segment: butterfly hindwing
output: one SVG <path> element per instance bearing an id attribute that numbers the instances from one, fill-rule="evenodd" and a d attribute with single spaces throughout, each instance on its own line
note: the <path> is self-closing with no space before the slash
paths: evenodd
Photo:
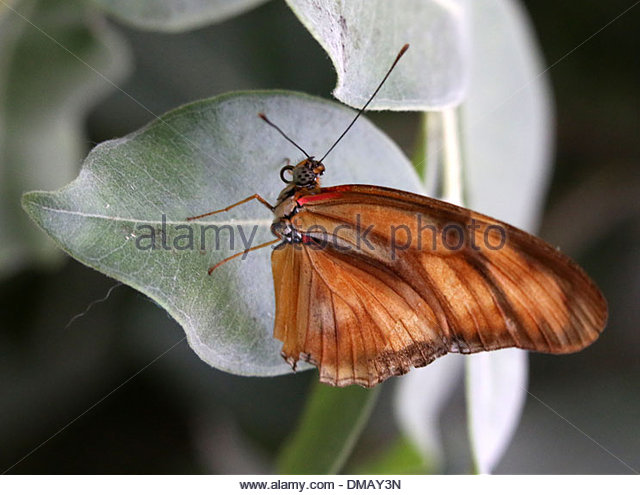
<path id="1" fill-rule="evenodd" d="M 356 383 L 365 386 L 373 386 L 390 376 L 405 373 L 413 366 L 423 366 L 448 350 L 437 333 L 425 332 L 425 321 L 433 321 L 433 314 L 412 288 L 371 265 L 360 263 L 356 258 L 328 249 L 316 249 L 300 244 L 286 244 L 273 252 L 272 258 L 276 288 L 276 303 L 277 311 L 275 336 L 284 342 L 283 355 L 292 365 L 299 359 L 307 360 L 319 368 L 321 381 L 340 386 Z M 310 297 L 301 298 L 296 292 L 308 268 L 312 274 L 307 288 Z M 298 271 L 275 270 L 276 266 L 306 266 Z"/>

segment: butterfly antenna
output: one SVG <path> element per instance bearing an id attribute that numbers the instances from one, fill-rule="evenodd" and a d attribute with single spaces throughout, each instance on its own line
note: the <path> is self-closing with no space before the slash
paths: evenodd
<path id="1" fill-rule="evenodd" d="M 354 118 L 344 131 L 320 160 L 317 161 L 322 162 L 341 140 L 346 134 L 365 110 L 377 94 L 386 81 L 400 59 L 409 48 L 409 44 L 405 44 L 401 49 L 396 58 L 389 69 L 384 77 L 376 89 L 368 100 L 365 104 L 358 112 Z"/>
<path id="2" fill-rule="evenodd" d="M 292 144 L 304 154 L 307 158 L 311 158 L 309 154 L 308 154 L 296 143 L 283 132 L 278 126 L 273 123 L 267 118 L 265 114 L 261 113 L 258 113 L 258 116 L 268 124 L 274 128 L 288 141 Z"/>

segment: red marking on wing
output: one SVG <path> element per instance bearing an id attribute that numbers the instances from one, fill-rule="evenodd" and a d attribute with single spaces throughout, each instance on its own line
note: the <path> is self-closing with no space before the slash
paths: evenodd
<path id="1" fill-rule="evenodd" d="M 297 204 L 300 206 L 304 205 L 304 204 L 323 200 L 332 199 L 338 198 L 342 196 L 342 192 L 337 192 L 333 192 L 323 193 L 306 195 L 301 197 L 302 198 L 297 199 Z"/>
<path id="2" fill-rule="evenodd" d="M 302 243 L 305 244 L 311 244 L 315 242 L 317 242 L 314 238 L 308 235 L 303 233 L 302 236 Z"/>

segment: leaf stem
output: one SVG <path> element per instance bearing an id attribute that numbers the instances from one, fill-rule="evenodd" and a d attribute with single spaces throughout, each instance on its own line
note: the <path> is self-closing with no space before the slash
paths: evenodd
<path id="1" fill-rule="evenodd" d="M 413 161 L 427 194 L 461 206 L 465 203 L 464 172 L 464 166 L 460 128 L 460 112 L 457 106 L 440 111 L 423 113 L 419 144 Z"/>
<path id="2" fill-rule="evenodd" d="M 381 385 L 372 390 L 357 387 L 335 388 L 318 383 L 313 386 L 299 425 L 294 434 L 285 445 L 278 459 L 278 472 L 284 474 L 335 474 L 339 472 L 346 461 L 367 422 L 380 391 Z"/>
<path id="3" fill-rule="evenodd" d="M 460 205 L 464 205 L 463 165 L 460 134 L 458 115 L 458 108 L 447 108 L 441 112 L 442 126 L 442 139 L 443 147 L 442 152 L 443 178 L 442 199 L 446 201 Z"/>

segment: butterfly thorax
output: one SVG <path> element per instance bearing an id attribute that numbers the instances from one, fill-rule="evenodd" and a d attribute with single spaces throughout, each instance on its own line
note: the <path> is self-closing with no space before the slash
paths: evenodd
<path id="1" fill-rule="evenodd" d="M 271 227 L 272 232 L 286 242 L 296 243 L 302 241 L 303 237 L 296 229 L 292 222 L 292 218 L 298 211 L 297 199 L 302 196 L 318 192 L 320 177 L 324 172 L 325 168 L 322 163 L 310 157 L 294 165 L 287 165 L 281 169 L 280 176 L 287 185 L 278 196 L 277 203 L 274 209 L 274 220 Z"/>

